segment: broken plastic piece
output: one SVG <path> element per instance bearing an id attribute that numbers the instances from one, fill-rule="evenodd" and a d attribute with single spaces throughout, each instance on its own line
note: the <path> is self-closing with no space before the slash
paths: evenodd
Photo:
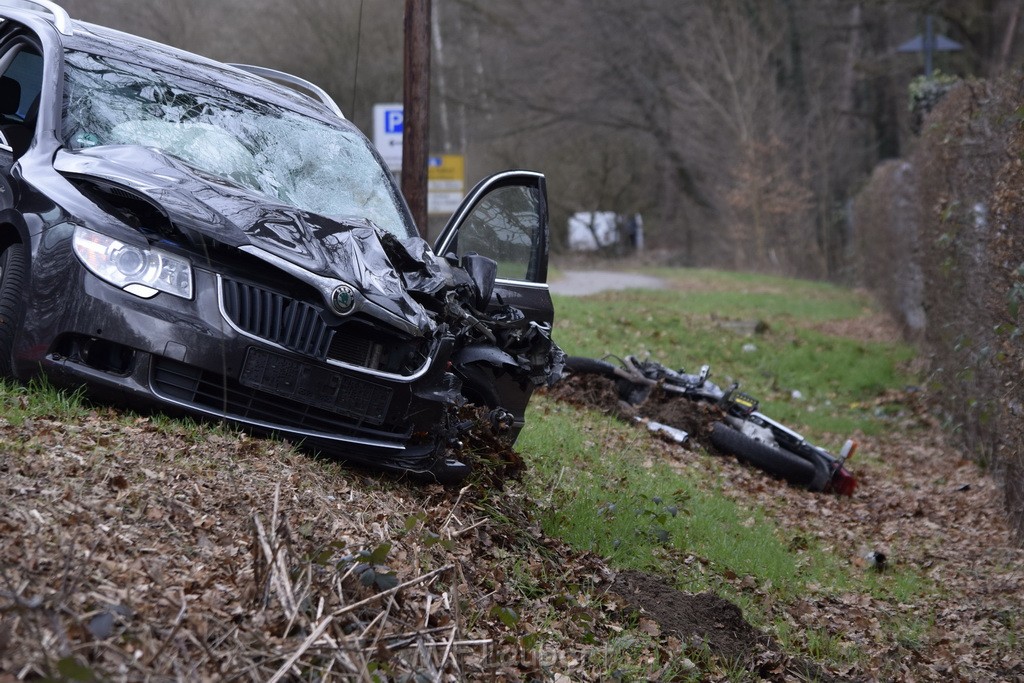
<path id="1" fill-rule="evenodd" d="M 673 441 L 680 444 L 685 444 L 689 437 L 686 431 L 655 421 L 647 421 L 647 426 L 650 431 L 666 435 Z"/>

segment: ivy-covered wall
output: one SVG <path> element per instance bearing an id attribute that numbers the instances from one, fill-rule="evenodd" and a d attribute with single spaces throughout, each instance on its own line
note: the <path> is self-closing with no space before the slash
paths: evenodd
<path id="1" fill-rule="evenodd" d="M 1000 81 L 963 83 L 950 90 L 924 120 L 919 138 L 909 158 L 880 166 L 855 203 L 855 221 L 861 278 L 903 324 L 909 338 L 918 342 L 930 360 L 929 388 L 948 418 L 950 427 L 970 456 L 992 467 L 1004 481 L 1007 505 L 1024 539 L 1024 76 Z"/>

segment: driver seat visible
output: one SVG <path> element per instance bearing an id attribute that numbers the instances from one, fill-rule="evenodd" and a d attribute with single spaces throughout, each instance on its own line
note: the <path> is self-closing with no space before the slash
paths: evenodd
<path id="1" fill-rule="evenodd" d="M 18 114 L 21 101 L 21 87 L 18 81 L 5 76 L 0 78 L 0 132 L 14 153 L 15 158 L 19 157 L 27 150 L 31 143 L 33 131 Z"/>

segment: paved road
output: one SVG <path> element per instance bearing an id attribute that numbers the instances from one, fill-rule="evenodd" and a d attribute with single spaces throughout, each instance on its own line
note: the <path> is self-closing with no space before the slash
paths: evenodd
<path id="1" fill-rule="evenodd" d="M 584 296 L 610 290 L 637 289 L 660 289 L 665 287 L 665 283 L 660 278 L 640 274 L 609 271 L 591 270 L 587 271 L 562 271 L 560 278 L 549 283 L 550 291 L 555 294 L 570 296 Z"/>

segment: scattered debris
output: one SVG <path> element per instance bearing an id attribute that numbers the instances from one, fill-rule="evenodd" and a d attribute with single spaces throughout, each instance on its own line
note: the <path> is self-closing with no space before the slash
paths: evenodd
<path id="1" fill-rule="evenodd" d="M 681 400 L 678 396 L 655 387 L 640 405 L 633 406 L 621 400 L 614 380 L 593 375 L 586 376 L 566 374 L 552 387 L 543 389 L 549 396 L 561 401 L 602 412 L 625 421 L 651 423 L 667 425 L 688 435 L 683 445 L 690 447 L 694 444 L 705 449 L 711 449 L 710 433 L 712 425 L 724 417 L 721 409 L 709 403 Z"/>
<path id="2" fill-rule="evenodd" d="M 741 335 L 749 336 L 766 334 L 770 330 L 770 326 L 766 321 L 759 319 L 753 320 L 719 320 L 717 323 L 718 327 L 728 330 Z"/>
<path id="3" fill-rule="evenodd" d="M 682 369 L 674 370 L 654 360 L 641 360 L 631 354 L 624 357 L 607 356 L 603 359 L 574 356 L 565 356 L 565 370 L 569 377 L 578 376 L 583 380 L 604 379 L 612 382 L 619 398 L 633 410 L 635 421 L 647 423 L 654 419 L 657 424 L 649 429 L 655 433 L 670 434 L 672 439 L 680 443 L 688 441 L 689 426 L 675 424 L 678 414 L 669 419 L 657 419 L 649 406 L 653 396 L 673 407 L 675 413 L 685 404 L 713 409 L 719 421 L 697 425 L 708 431 L 714 451 L 738 459 L 790 484 L 812 491 L 850 496 L 857 486 L 856 479 L 844 465 L 856 444 L 848 439 L 840 457 L 810 441 L 785 425 L 760 412 L 758 399 L 737 390 L 738 384 L 723 388 L 710 380 L 710 365 L 703 365 L 695 375 Z M 666 425 L 682 432 L 684 437 L 665 429 Z"/>
<path id="4" fill-rule="evenodd" d="M 887 554 L 877 551 L 870 551 L 864 555 L 865 565 L 869 568 L 881 573 L 886 570 L 888 566 Z"/>
<path id="5" fill-rule="evenodd" d="M 646 425 L 649 431 L 659 434 L 676 443 L 681 444 L 685 444 L 689 437 L 687 432 L 677 428 L 655 421 L 637 417 L 636 420 Z"/>

